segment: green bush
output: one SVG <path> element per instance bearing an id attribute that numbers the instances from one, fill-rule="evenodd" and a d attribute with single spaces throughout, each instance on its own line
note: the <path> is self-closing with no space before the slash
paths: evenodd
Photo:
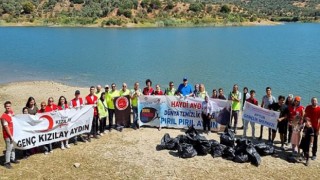
<path id="1" fill-rule="evenodd" d="M 231 11 L 230 7 L 227 5 L 223 5 L 220 10 L 221 13 L 230 13 Z"/>
<path id="2" fill-rule="evenodd" d="M 23 13 L 27 14 L 31 14 L 34 10 L 34 6 L 33 3 L 29 2 L 31 1 L 27 1 L 22 4 L 23 9 Z"/>
<path id="3" fill-rule="evenodd" d="M 205 9 L 204 8 L 204 7 L 202 3 L 191 3 L 189 7 L 189 11 L 190 10 L 194 12 L 199 12 Z"/>

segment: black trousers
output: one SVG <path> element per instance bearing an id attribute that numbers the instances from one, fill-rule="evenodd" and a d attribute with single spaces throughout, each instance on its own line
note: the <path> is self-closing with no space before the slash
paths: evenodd
<path id="1" fill-rule="evenodd" d="M 108 109 L 109 119 L 109 127 L 111 130 L 113 123 L 113 118 L 115 111 L 114 109 Z"/>
<path id="2" fill-rule="evenodd" d="M 99 120 L 98 116 L 95 116 L 94 114 L 92 124 L 91 135 L 96 136 L 97 135 L 98 127 L 99 127 L 98 124 L 98 118 Z"/>
<path id="3" fill-rule="evenodd" d="M 314 137 L 313 145 L 312 152 L 313 156 L 316 156 L 318 143 L 318 135 L 315 134 Z"/>
<path id="4" fill-rule="evenodd" d="M 208 127 L 208 131 L 210 131 L 210 124 L 211 120 L 208 115 L 207 115 L 203 113 L 202 112 L 203 126 L 203 130 L 206 131 L 206 127 Z"/>
<path id="5" fill-rule="evenodd" d="M 106 117 L 102 118 L 100 120 L 100 125 L 99 130 L 100 128 L 100 133 L 103 133 L 105 131 L 106 123 Z"/>
<path id="6" fill-rule="evenodd" d="M 288 126 L 288 138 L 287 139 L 285 138 L 285 142 L 291 143 L 292 130 L 293 131 L 292 125 L 289 124 Z M 286 137 L 286 136 L 285 137 Z"/>
<path id="7" fill-rule="evenodd" d="M 270 128 L 268 128 L 268 140 L 271 141 L 271 139 L 272 129 Z M 263 127 L 265 126 L 261 125 L 260 130 L 260 136 L 261 140 L 263 136 Z"/>

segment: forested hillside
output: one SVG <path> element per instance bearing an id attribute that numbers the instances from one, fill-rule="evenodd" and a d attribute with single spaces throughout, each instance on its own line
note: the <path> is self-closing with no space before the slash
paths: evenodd
<path id="1" fill-rule="evenodd" d="M 227 24 L 241 24 L 247 22 L 276 21 L 318 21 L 320 17 L 320 0 L 0 0 L 0 24 L 5 23 L 27 23 L 39 25 L 85 25 L 108 26 L 150 26 L 148 25 L 163 26 L 204 25 Z"/>

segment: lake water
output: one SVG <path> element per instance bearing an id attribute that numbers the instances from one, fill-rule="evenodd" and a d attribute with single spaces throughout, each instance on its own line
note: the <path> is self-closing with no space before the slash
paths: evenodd
<path id="1" fill-rule="evenodd" d="M 110 84 L 115 81 L 120 88 L 120 83 L 125 82 L 132 88 L 134 81 L 139 81 L 143 88 L 146 79 L 150 78 L 153 82 L 153 86 L 158 83 L 165 89 L 171 80 L 175 82 L 176 88 L 184 76 L 188 77 L 189 81 L 192 85 L 196 83 L 204 83 L 207 91 L 211 93 L 212 89 L 222 87 L 227 94 L 232 88 L 233 84 L 237 83 L 241 89 L 245 86 L 256 90 L 259 103 L 267 85 L 272 87 L 274 96 L 281 94 L 286 96 L 290 93 L 302 96 L 304 104 L 309 103 L 311 96 L 320 97 L 320 24 L 287 24 L 276 26 L 242 27 L 173 28 L 112 29 L 98 28 L 61 28 L 39 27 L 0 27 L 0 72 L 1 76 L 0 83 L 5 83 L 14 81 L 37 80 L 52 80 L 78 86 L 87 86 L 101 84 Z"/>

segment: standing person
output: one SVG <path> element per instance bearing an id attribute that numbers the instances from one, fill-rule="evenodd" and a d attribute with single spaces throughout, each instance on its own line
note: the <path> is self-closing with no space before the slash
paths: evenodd
<path id="1" fill-rule="evenodd" d="M 28 99 L 25 107 L 27 107 L 28 113 L 28 114 L 35 115 L 37 113 L 38 109 L 37 105 L 36 104 L 35 99 L 33 97 L 29 97 Z"/>
<path id="2" fill-rule="evenodd" d="M 107 83 L 105 86 L 105 93 L 106 95 L 109 91 L 109 85 Z"/>
<path id="3" fill-rule="evenodd" d="M 176 92 L 176 90 L 175 90 L 173 81 L 170 81 L 169 83 L 169 87 L 165 89 L 165 95 L 172 96 L 174 96 Z"/>
<path id="4" fill-rule="evenodd" d="M 94 95 L 98 97 L 99 99 L 100 97 L 102 92 L 102 88 L 101 85 L 97 85 L 96 87 L 96 91 Z"/>
<path id="5" fill-rule="evenodd" d="M 119 93 L 120 93 L 120 96 L 123 96 L 130 95 L 130 91 L 131 90 L 127 89 L 127 85 L 128 84 L 124 83 L 122 84 L 122 88 Z"/>
<path id="6" fill-rule="evenodd" d="M 80 108 L 84 105 L 84 101 L 83 100 L 81 96 L 80 98 L 80 92 L 81 91 L 77 90 L 75 92 L 75 98 L 70 101 L 70 103 L 69 107 L 72 108 Z M 78 143 L 78 139 L 82 141 L 82 142 L 86 142 L 86 140 L 81 136 L 83 135 L 77 135 L 79 136 L 75 136 L 74 139 L 74 145 L 77 145 Z"/>
<path id="7" fill-rule="evenodd" d="M 186 77 L 183 78 L 183 83 L 180 84 L 177 91 L 177 94 L 181 96 L 192 96 L 193 94 L 192 87 L 189 83 L 188 85 L 188 81 Z"/>
<path id="8" fill-rule="evenodd" d="M 218 99 L 218 94 L 216 89 L 213 89 L 211 98 L 216 99 Z"/>
<path id="9" fill-rule="evenodd" d="M 204 84 L 200 84 L 199 87 L 199 89 L 198 96 L 196 96 L 204 99 L 206 95 L 207 97 L 208 95 L 207 91 L 205 91 L 205 87 Z"/>
<path id="10" fill-rule="evenodd" d="M 258 102 L 256 98 L 255 97 L 255 90 L 251 90 L 250 93 L 250 97 L 245 101 L 247 102 L 255 105 L 258 106 Z M 244 120 L 244 127 L 243 136 L 246 137 L 246 135 L 248 127 L 249 121 Z M 255 139 L 255 124 L 254 122 L 250 122 L 250 123 L 252 130 L 252 138 Z"/>
<path id="11" fill-rule="evenodd" d="M 241 108 L 243 112 L 243 110 L 244 104 L 249 97 L 250 99 L 250 93 L 249 95 L 248 89 L 249 88 L 245 87 L 243 89 L 243 95 L 242 104 L 242 108 Z M 238 129 L 243 129 L 244 127 L 244 119 L 242 119 L 242 125 L 243 123 L 242 127 L 241 127 Z"/>
<path id="12" fill-rule="evenodd" d="M 287 105 L 290 113 L 288 120 L 288 133 L 289 131 L 287 142 L 288 144 L 291 143 L 291 139 L 293 131 L 293 126 L 292 124 L 293 120 L 298 119 L 300 119 L 301 121 L 297 123 L 302 124 L 302 120 L 302 118 L 304 115 L 304 107 L 300 105 L 301 97 L 299 96 L 297 96 L 293 99 L 295 100 L 291 103 L 290 104 L 292 105 Z"/>
<path id="13" fill-rule="evenodd" d="M 273 95 L 272 97 L 272 92 L 271 87 L 266 87 L 266 95 L 264 95 L 262 99 L 261 106 L 262 108 L 269 109 L 269 105 L 275 103 L 276 101 L 275 97 Z M 261 125 L 260 132 L 259 140 L 261 140 L 263 136 L 263 125 Z M 271 128 L 269 128 L 268 131 L 268 141 L 271 142 Z"/>
<path id="14" fill-rule="evenodd" d="M 286 105 L 285 104 L 285 97 L 281 95 L 278 98 L 278 102 L 272 103 L 274 104 L 269 105 L 269 109 L 271 110 L 280 112 L 280 115 L 278 119 L 277 118 L 278 123 L 277 127 L 280 135 L 281 145 L 282 150 L 284 150 L 285 137 L 287 130 L 288 123 L 287 119 L 289 116 L 289 111 Z M 272 128 L 272 137 L 271 141 L 272 145 L 276 136 L 276 130 L 273 130 Z"/>
<path id="15" fill-rule="evenodd" d="M 132 104 L 133 118 L 133 127 L 136 131 L 137 127 L 139 130 L 138 117 L 138 97 L 142 95 L 141 90 L 140 88 L 139 90 L 139 83 L 137 82 L 135 82 L 134 87 L 135 88 L 131 90 L 131 92 L 130 97 L 132 102 L 131 106 Z"/>
<path id="16" fill-rule="evenodd" d="M 233 126 L 235 134 L 236 134 L 236 130 L 237 126 L 239 113 L 241 106 L 240 102 L 241 100 L 241 92 L 238 91 L 238 86 L 236 83 L 233 87 L 233 91 L 229 93 L 229 100 L 233 101 L 232 102 L 231 107 L 232 111 L 230 120 L 229 125 L 230 128 L 232 124 L 232 119 L 234 119 L 234 126 Z"/>
<path id="17" fill-rule="evenodd" d="M 58 109 L 60 110 L 64 110 L 69 108 L 66 98 L 64 96 L 60 96 L 59 100 L 58 101 Z M 61 143 L 61 149 L 64 150 L 65 148 L 69 149 L 70 147 L 68 143 L 69 139 L 65 139 L 67 140 L 62 140 Z"/>
<path id="18" fill-rule="evenodd" d="M 195 84 L 193 94 L 195 97 L 198 97 L 199 89 L 199 84 Z"/>
<path id="19" fill-rule="evenodd" d="M 91 142 L 90 134 L 95 138 L 98 139 L 97 133 L 98 129 L 98 114 L 97 107 L 98 97 L 94 95 L 95 89 L 94 85 L 93 87 L 92 85 L 90 88 L 90 93 L 86 96 L 85 100 L 85 104 L 88 105 L 93 105 L 94 111 L 93 119 L 92 122 L 92 126 L 91 133 L 89 133 L 88 136 L 88 141 Z"/>
<path id="20" fill-rule="evenodd" d="M 108 110 L 107 105 L 105 98 L 105 92 L 102 92 L 99 100 L 98 103 L 97 108 L 98 106 L 98 111 L 100 123 L 100 135 L 103 136 L 105 130 L 106 124 L 106 118 L 108 114 Z"/>
<path id="21" fill-rule="evenodd" d="M 293 119 L 292 119 L 291 123 L 292 127 L 292 134 L 291 138 L 292 150 L 293 155 L 300 154 L 300 150 L 299 145 L 301 137 L 300 134 L 302 127 L 303 129 L 303 124 L 301 123 L 302 118 L 301 116 L 297 116 Z"/>
<path id="22" fill-rule="evenodd" d="M 15 156 L 15 149 L 13 143 L 13 135 L 14 131 L 13 127 L 12 116 L 14 116 L 13 110 L 11 108 L 11 103 L 10 101 L 6 101 L 4 104 L 5 112 L 2 114 L 1 119 L 2 128 L 3 132 L 3 136 L 6 146 L 5 161 L 4 165 L 7 169 L 11 169 L 12 167 L 10 163 L 19 163 Z"/>
<path id="23" fill-rule="evenodd" d="M 106 99 L 108 108 L 109 122 L 109 131 L 113 130 L 112 129 L 113 117 L 115 113 L 115 109 L 113 100 L 115 99 L 113 98 L 120 96 L 120 94 L 118 90 L 116 88 L 116 84 L 114 83 L 112 83 L 111 88 L 111 92 L 110 90 L 108 94 L 106 94 Z"/>
<path id="24" fill-rule="evenodd" d="M 154 95 L 164 95 L 163 90 L 162 92 L 161 88 L 159 84 L 156 84 L 156 89 L 153 94 Z"/>
<path id="25" fill-rule="evenodd" d="M 288 117 L 288 130 L 285 135 L 285 142 L 287 146 L 290 144 L 291 140 L 292 130 L 292 126 L 290 122 L 290 117 Z M 293 105 L 294 107 L 294 99 L 293 94 L 289 94 L 285 101 L 285 104 L 288 108 L 290 112 L 290 107 L 291 109 Z"/>
<path id="26" fill-rule="evenodd" d="M 40 108 L 37 113 L 42 113 L 46 112 L 45 109 L 46 111 L 46 106 L 47 106 L 45 101 L 42 101 L 40 105 Z"/>
<path id="27" fill-rule="evenodd" d="M 211 131 L 211 122 L 210 124 L 211 120 L 213 111 L 213 104 L 209 101 L 209 97 L 207 96 L 205 96 L 204 101 L 202 103 L 202 115 L 203 123 L 203 127 L 204 133 L 205 131 L 208 135 Z M 208 131 L 205 130 L 208 128 Z"/>
<path id="28" fill-rule="evenodd" d="M 46 107 L 45 112 L 49 112 L 58 110 L 58 107 L 55 103 L 54 105 L 54 101 L 53 97 L 49 97 L 48 100 L 47 106 Z"/>
<path id="29" fill-rule="evenodd" d="M 152 81 L 149 79 L 147 79 L 145 83 L 146 83 L 146 86 L 143 90 L 143 95 L 152 95 L 154 90 L 153 91 L 152 85 Z"/>
<path id="30" fill-rule="evenodd" d="M 226 97 L 225 97 L 223 88 L 219 88 L 218 92 L 219 91 L 218 99 L 225 100 L 226 100 Z"/>
<path id="31" fill-rule="evenodd" d="M 313 147 L 315 146 L 314 141 L 315 134 L 311 124 L 312 124 L 311 119 L 307 117 L 306 120 L 305 126 L 303 130 L 303 133 L 300 145 L 299 144 L 299 148 L 303 150 L 304 155 L 306 159 L 306 161 L 305 165 L 308 166 L 309 166 L 309 153 L 312 148 Z"/>
<path id="32" fill-rule="evenodd" d="M 318 106 L 318 102 L 317 98 L 313 97 L 312 99 L 311 97 L 311 105 L 308 105 L 305 110 L 305 114 L 304 118 L 306 119 L 309 118 L 313 129 L 314 129 L 314 144 L 312 148 L 312 158 L 310 159 L 314 160 L 316 159 L 317 153 L 318 140 L 320 125 L 320 107 Z"/>

